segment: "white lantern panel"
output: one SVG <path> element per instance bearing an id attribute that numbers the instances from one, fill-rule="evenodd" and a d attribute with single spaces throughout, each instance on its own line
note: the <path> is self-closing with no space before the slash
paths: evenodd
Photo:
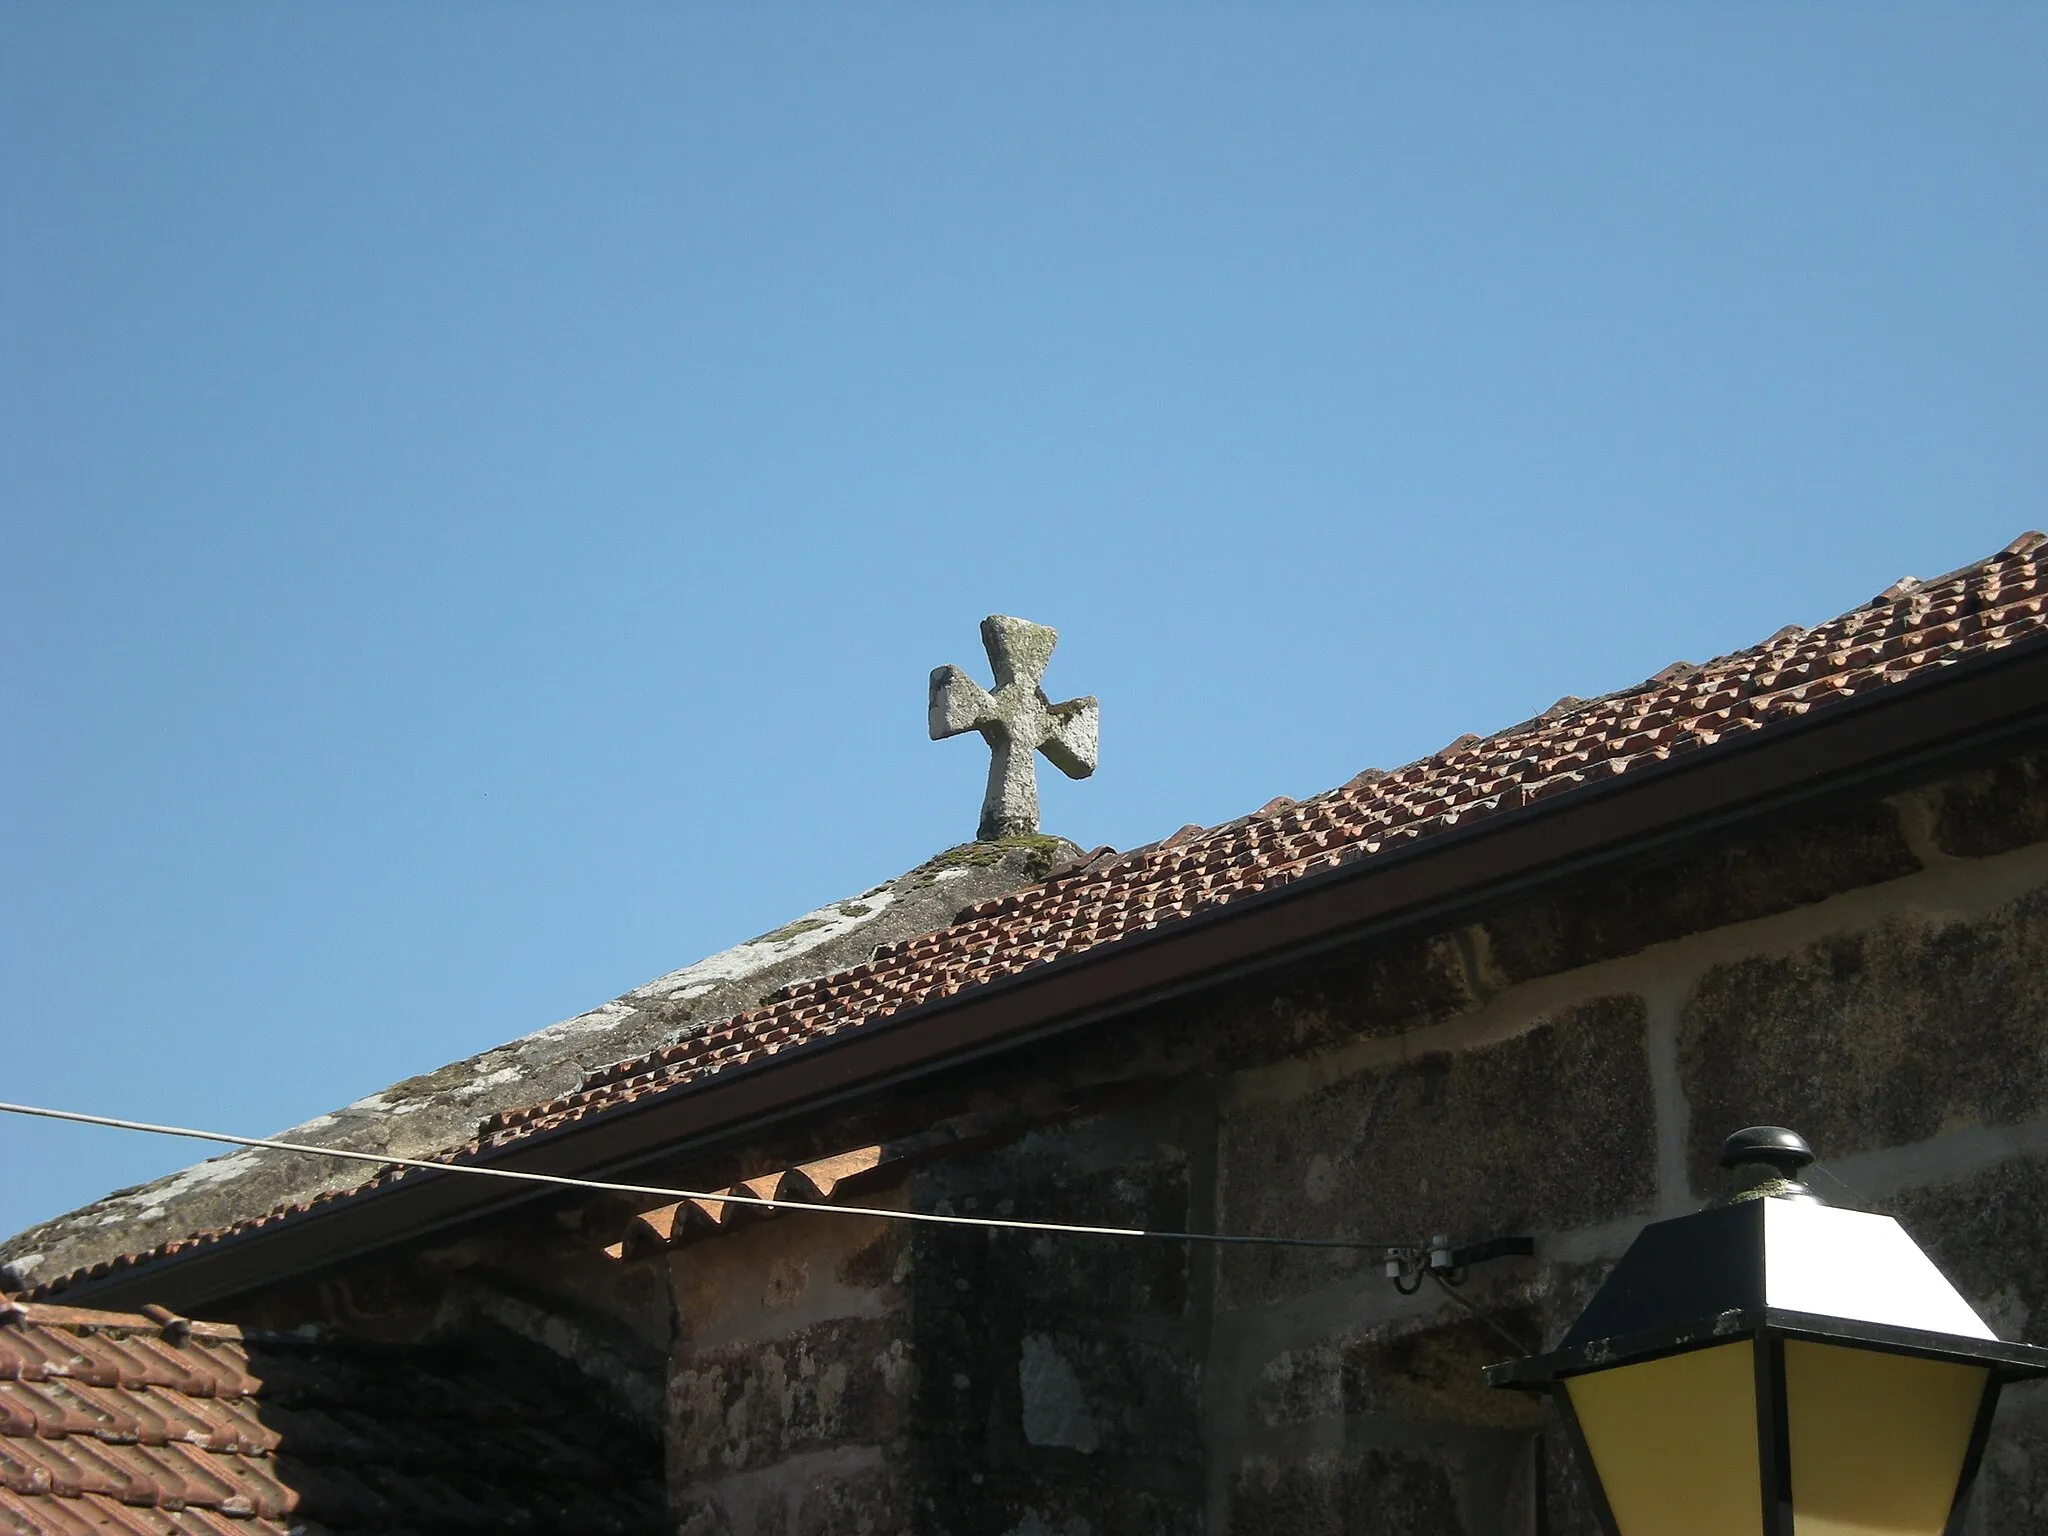
<path id="1" fill-rule="evenodd" d="M 1759 1202 L 1765 1221 L 1767 1263 L 1765 1303 L 1772 1308 L 1994 1341 L 1995 1335 L 1922 1250 L 1892 1217 L 1801 1202 L 1771 1199 Z"/>

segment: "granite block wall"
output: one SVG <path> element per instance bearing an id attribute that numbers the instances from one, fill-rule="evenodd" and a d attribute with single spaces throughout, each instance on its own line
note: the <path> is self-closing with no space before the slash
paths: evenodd
<path id="1" fill-rule="evenodd" d="M 1008 1138 L 930 1161 L 876 1200 L 941 1211 L 1376 1242 L 1530 1234 L 1538 1253 L 1479 1269 L 1459 1296 L 1395 1293 L 1374 1249 L 1223 1247 L 926 1228 L 814 1214 L 774 1217 L 610 1269 L 591 1255 L 607 1219 L 594 1208 L 434 1263 L 474 1313 L 528 1317 L 527 1331 L 633 1384 L 653 1365 L 678 1536 L 813 1536 L 917 1531 L 962 1536 L 1591 1536 L 1591 1515 L 1542 1405 L 1482 1385 L 1483 1365 L 1555 1341 L 1643 1222 L 1695 1209 L 1716 1191 L 1715 1149 L 1743 1124 L 1789 1123 L 1816 1144 L 1824 1197 L 1899 1215 L 2003 1336 L 2048 1345 L 2048 772 L 2019 757 L 1943 783 L 1727 833 L 1671 857 L 1186 997 L 887 1096 L 671 1176 L 699 1187 L 982 1104 L 1038 1105 Z M 1975 1536 L 2048 1529 L 2048 1393 L 2008 1395 L 1971 1518 Z"/>

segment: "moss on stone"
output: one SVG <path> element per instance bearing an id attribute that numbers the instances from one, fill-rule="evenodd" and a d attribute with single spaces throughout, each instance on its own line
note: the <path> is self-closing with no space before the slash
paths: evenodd
<path id="1" fill-rule="evenodd" d="M 928 860 L 911 873 L 919 885 L 929 884 L 939 873 L 951 869 L 982 869 L 995 867 L 1014 854 L 1023 854 L 1027 868 L 1035 879 L 1044 879 L 1056 866 L 1079 854 L 1078 846 L 1061 837 L 1044 834 L 1023 834 L 985 841 L 979 840 L 950 848 Z"/>
<path id="2" fill-rule="evenodd" d="M 783 941 L 829 926 L 824 919 L 807 917 L 795 920 L 749 943 L 774 943 Z"/>

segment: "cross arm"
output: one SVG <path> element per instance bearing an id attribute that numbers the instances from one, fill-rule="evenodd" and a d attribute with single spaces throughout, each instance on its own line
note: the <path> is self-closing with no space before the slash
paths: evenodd
<path id="1" fill-rule="evenodd" d="M 990 695 L 957 667 L 948 665 L 935 668 L 930 675 L 928 701 L 928 729 L 931 740 L 940 740 L 982 727 L 999 719 L 994 702 Z"/>
<path id="2" fill-rule="evenodd" d="M 1099 731 L 1099 707 L 1095 697 L 1084 697 L 1048 707 L 1048 731 L 1040 747 L 1046 757 L 1068 777 L 1081 780 L 1091 775 L 1098 763 Z"/>

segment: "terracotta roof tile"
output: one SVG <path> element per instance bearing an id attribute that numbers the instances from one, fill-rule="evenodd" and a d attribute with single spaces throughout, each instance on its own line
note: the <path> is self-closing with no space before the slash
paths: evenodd
<path id="1" fill-rule="evenodd" d="M 272 1338 L 171 1318 L 0 1301 L 0 1532 L 55 1536 L 76 1532 L 195 1536 L 331 1536 L 336 1533 L 579 1531 L 655 1532 L 663 1528 L 659 1449 L 651 1435 L 630 1454 L 631 1433 L 605 1418 L 577 1411 L 551 1356 L 542 1365 L 503 1348 L 473 1355 L 294 1337 Z"/>
<path id="2" fill-rule="evenodd" d="M 975 905 L 945 930 L 879 947 L 867 964 L 784 988 L 765 1004 L 687 1040 L 591 1072 L 573 1095 L 497 1113 L 482 1123 L 477 1138 L 437 1154 L 443 1162 L 463 1161 L 779 1053 L 1220 908 L 1238 899 L 1403 847 L 1461 825 L 1587 789 L 1651 763 L 1741 739 L 1747 734 L 2047 633 L 2048 565 L 2038 558 L 2048 538 L 2029 532 L 1999 554 L 1930 583 L 1902 581 L 1869 602 L 1813 630 L 1787 625 L 1756 646 L 1701 664 L 1673 663 L 1639 686 L 1588 701 L 1566 696 L 1539 715 L 1488 737 L 1462 736 L 1437 753 L 1388 773 L 1369 768 L 1336 789 L 1301 802 L 1279 797 L 1252 815 L 1208 829 L 1185 827 L 1158 843 L 1120 855 L 1095 849 L 1035 886 Z M 89 1276 L 214 1243 L 312 1209 L 304 1202 L 80 1273 Z M 406 1176 L 398 1168 L 316 1203 L 353 1197 Z M 32 1294 L 48 1297 L 81 1276 L 51 1278 Z"/>

